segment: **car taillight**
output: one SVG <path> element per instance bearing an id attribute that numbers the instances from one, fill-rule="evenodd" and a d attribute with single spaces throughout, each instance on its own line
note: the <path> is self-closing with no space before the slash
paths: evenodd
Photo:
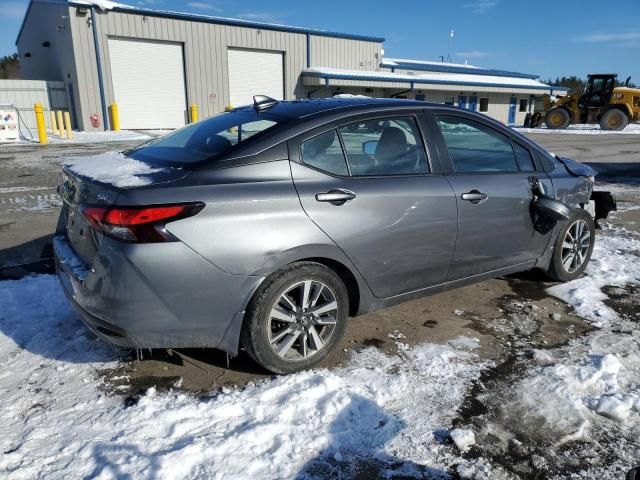
<path id="1" fill-rule="evenodd" d="M 203 209 L 204 203 L 175 204 L 133 207 L 100 206 L 86 205 L 81 207 L 81 211 L 92 228 L 116 239 L 127 242 L 140 243 L 166 242 L 177 241 L 175 237 L 166 231 L 165 227 L 167 223 L 195 215 Z"/>

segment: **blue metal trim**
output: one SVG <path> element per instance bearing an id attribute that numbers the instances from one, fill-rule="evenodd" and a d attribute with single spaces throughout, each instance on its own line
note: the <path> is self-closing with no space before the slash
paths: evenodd
<path id="1" fill-rule="evenodd" d="M 306 35 L 306 64 L 307 68 L 311 68 L 311 50 L 310 35 L 308 32 Z"/>
<path id="2" fill-rule="evenodd" d="M 97 31 L 95 16 L 95 7 L 91 7 L 91 15 L 93 35 L 98 77 L 98 82 L 103 118 L 104 131 L 108 130 L 108 121 L 109 121 L 107 112 L 103 78 L 100 56 L 101 56 L 100 46 Z"/>
<path id="3" fill-rule="evenodd" d="M 538 79 L 539 75 L 530 74 L 493 69 L 456 67 L 448 65 L 439 65 L 435 64 L 431 65 L 409 63 L 403 62 L 402 63 L 394 62 L 393 66 L 382 62 L 379 67 L 390 69 L 393 71 L 398 68 L 402 69 L 422 71 L 442 72 L 449 73 L 461 73 L 477 75 L 504 76 L 519 78 Z"/>
<path id="4" fill-rule="evenodd" d="M 327 79 L 338 79 L 364 81 L 373 81 L 393 83 L 426 84 L 435 84 L 485 87 L 512 88 L 522 89 L 551 90 L 551 86 L 532 86 L 507 84 L 479 83 L 455 81 L 414 79 L 398 78 L 375 76 L 343 74 L 315 72 L 302 72 L 302 76 L 315 77 Z"/>
<path id="5" fill-rule="evenodd" d="M 200 15 L 181 12 L 176 12 L 162 11 L 136 7 L 125 8 L 119 7 L 113 7 L 110 11 L 174 19 L 179 20 L 197 21 L 199 22 L 260 29 L 294 33 L 308 34 L 328 37 L 349 39 L 380 43 L 384 42 L 385 38 L 353 34 L 335 32 L 297 27 L 270 24 L 266 23 Z M 69 0 L 69 5 L 80 6 L 86 6 Z"/>

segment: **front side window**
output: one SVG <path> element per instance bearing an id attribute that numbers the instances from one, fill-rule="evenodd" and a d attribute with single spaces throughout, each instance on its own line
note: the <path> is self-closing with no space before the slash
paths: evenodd
<path id="1" fill-rule="evenodd" d="M 370 120 L 345 126 L 339 129 L 343 142 L 352 176 L 400 175 L 413 174 L 423 174 L 428 172 L 426 156 L 417 125 L 412 117 L 404 117 L 376 120 Z"/>
<path id="2" fill-rule="evenodd" d="M 508 136 L 502 134 L 480 123 L 460 117 L 438 116 L 437 122 L 445 142 L 456 173 L 518 172 L 518 168 L 511 142 Z"/>
<path id="3" fill-rule="evenodd" d="M 528 149 L 516 142 L 513 142 L 513 146 L 517 161 L 520 171 L 535 171 L 535 166 L 531 155 Z"/>
<path id="4" fill-rule="evenodd" d="M 303 163 L 332 174 L 346 176 L 349 174 L 341 144 L 336 130 L 331 130 L 305 141 L 301 145 L 301 152 Z"/>

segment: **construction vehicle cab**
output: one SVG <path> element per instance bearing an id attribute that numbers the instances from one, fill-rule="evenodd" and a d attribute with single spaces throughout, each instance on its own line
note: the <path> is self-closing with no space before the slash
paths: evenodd
<path id="1" fill-rule="evenodd" d="M 617 74 L 590 74 L 582 95 L 572 94 L 553 100 L 546 94 L 537 105 L 542 105 L 542 108 L 537 108 L 533 114 L 525 119 L 525 126 L 532 128 L 540 125 L 544 122 L 549 129 L 564 129 L 573 123 L 599 124 L 603 130 L 622 130 L 631 122 L 640 120 L 640 89 L 628 87 L 630 76 L 626 81 L 624 87 L 616 87 Z"/>

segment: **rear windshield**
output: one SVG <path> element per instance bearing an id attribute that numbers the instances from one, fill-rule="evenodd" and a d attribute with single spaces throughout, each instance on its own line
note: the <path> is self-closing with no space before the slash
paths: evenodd
<path id="1" fill-rule="evenodd" d="M 255 112 L 254 108 L 223 113 L 197 123 L 191 124 L 127 152 L 126 155 L 137 160 L 168 166 L 186 166 L 214 159 L 228 153 L 238 145 L 254 137 L 261 136 L 278 125 L 285 122 L 287 118 L 279 115 Z"/>

